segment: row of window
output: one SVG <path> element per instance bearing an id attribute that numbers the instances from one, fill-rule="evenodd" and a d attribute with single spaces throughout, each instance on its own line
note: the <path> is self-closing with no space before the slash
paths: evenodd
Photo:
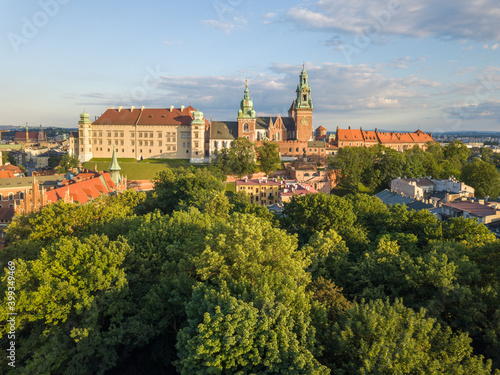
<path id="1" fill-rule="evenodd" d="M 8 200 L 14 200 L 14 193 L 10 192 L 12 193 L 7 194 L 9 195 L 4 199 L 4 198 L 2 194 L 0 194 L 0 200 Z M 24 194 L 23 192 L 19 192 L 19 198 L 17 199 L 24 199 Z"/>
<path id="2" fill-rule="evenodd" d="M 297 148 L 296 147 L 295 152 L 299 152 L 299 148 Z M 292 148 L 289 148 L 288 152 L 292 152 Z M 302 152 L 305 152 L 306 150 L 306 148 L 304 148 L 303 147 Z M 315 147 L 314 152 L 318 152 L 318 149 L 316 148 Z M 324 149 L 322 148 L 319 150 L 322 152 L 324 152 Z M 313 152 L 311 148 L 309 148 L 309 152 Z"/>
<path id="3" fill-rule="evenodd" d="M 119 138 L 124 138 L 125 131 L 105 131 L 107 138 L 112 138 L 110 137 Z M 154 138 L 154 132 L 148 131 L 150 132 L 138 132 L 138 138 Z M 103 131 L 89 131 L 87 136 L 91 136 L 95 138 L 103 138 Z M 165 136 L 168 137 L 176 138 L 178 132 L 165 132 Z M 163 138 L 163 132 L 157 130 L 157 138 Z M 135 131 L 130 131 L 130 137 L 135 139 Z M 80 137 L 84 137 L 84 130 L 79 130 Z M 197 130 L 195 133 L 195 138 L 199 138 L 199 133 Z M 186 132 L 191 138 L 190 132 Z"/>

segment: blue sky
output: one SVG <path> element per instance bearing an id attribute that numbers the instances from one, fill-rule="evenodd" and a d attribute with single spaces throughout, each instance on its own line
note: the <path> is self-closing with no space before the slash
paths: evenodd
<path id="1" fill-rule="evenodd" d="M 303 62 L 309 74 L 314 107 L 314 127 L 321 125 L 332 131 L 338 126 L 369 129 L 442 131 L 481 130 L 500 130 L 500 6 L 497 0 L 421 0 L 414 2 L 407 0 L 274 0 L 142 1 L 0 0 L 0 125 L 15 125 L 76 127 L 83 108 L 94 118 L 111 106 L 161 107 L 191 105 L 217 120 L 235 120 L 247 76 L 257 115 L 286 114 L 293 98 Z"/>

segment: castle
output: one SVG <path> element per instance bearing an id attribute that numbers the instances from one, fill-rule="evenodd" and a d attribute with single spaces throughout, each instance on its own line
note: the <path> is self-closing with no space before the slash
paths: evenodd
<path id="1" fill-rule="evenodd" d="M 244 137 L 258 144 L 265 139 L 278 143 L 281 156 L 285 160 L 293 160 L 304 156 L 312 160 L 324 160 L 326 156 L 335 154 L 339 147 L 352 146 L 368 146 L 379 143 L 386 144 L 390 147 L 401 150 L 418 145 L 424 148 L 427 141 L 432 141 L 432 135 L 419 131 L 412 133 L 403 133 L 365 132 L 361 130 L 337 131 L 336 140 L 332 143 L 326 135 L 326 129 L 320 126 L 316 131 L 316 139 L 313 130 L 313 106 L 308 75 L 303 65 L 296 91 L 296 96 L 291 105 L 287 116 L 258 117 L 254 108 L 247 81 L 235 121 L 210 121 L 199 111 L 190 106 L 150 109 L 146 107 L 125 109 L 121 107 L 108 109 L 94 122 L 90 121 L 89 114 L 85 112 L 80 115 L 79 130 L 70 136 L 70 152 L 84 162 L 94 158 L 110 158 L 114 146 L 119 157 L 140 160 L 147 158 L 188 159 L 193 163 L 209 162 L 214 154 L 221 149 L 229 147 L 237 137 Z"/>

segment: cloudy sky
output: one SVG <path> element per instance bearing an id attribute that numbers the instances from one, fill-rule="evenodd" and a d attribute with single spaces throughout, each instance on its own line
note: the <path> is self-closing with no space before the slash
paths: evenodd
<path id="1" fill-rule="evenodd" d="M 498 0 L 310 0 L 273 0 L 134 1 L 128 0 L 0 0 L 0 125 L 15 125 L 75 127 L 84 108 L 94 118 L 111 106 L 161 107 L 191 105 L 215 120 L 235 120 L 247 76 L 257 115 L 286 114 L 293 98 L 303 62 L 309 74 L 314 107 L 314 127 L 322 125 L 329 130 L 349 126 L 369 129 L 442 131 L 459 130 L 500 130 L 500 5 Z"/>

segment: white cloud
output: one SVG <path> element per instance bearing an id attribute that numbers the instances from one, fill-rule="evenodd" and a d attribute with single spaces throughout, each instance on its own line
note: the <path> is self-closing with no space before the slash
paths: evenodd
<path id="1" fill-rule="evenodd" d="M 353 34 L 378 35 L 398 35 L 416 37 L 427 37 L 431 36 L 443 39 L 450 39 L 483 41 L 500 40 L 500 30 L 497 26 L 500 22 L 500 12 L 496 0 L 458 0 L 451 2 L 438 2 L 434 0 L 421 0 L 417 3 L 405 2 L 398 0 L 373 0 L 369 2 L 362 0 L 318 0 L 312 5 L 308 2 L 291 8 L 287 13 L 288 18 L 298 25 L 312 29 L 319 29 L 345 32 Z"/>
<path id="2" fill-rule="evenodd" d="M 496 44 L 492 45 L 491 48 L 493 50 L 495 50 L 499 48 L 500 46 L 497 42 Z"/>
<path id="3" fill-rule="evenodd" d="M 227 34 L 229 34 L 234 30 L 242 29 L 248 24 L 247 20 L 243 17 L 235 16 L 229 21 L 206 20 L 202 21 L 205 25 L 222 31 Z"/>

